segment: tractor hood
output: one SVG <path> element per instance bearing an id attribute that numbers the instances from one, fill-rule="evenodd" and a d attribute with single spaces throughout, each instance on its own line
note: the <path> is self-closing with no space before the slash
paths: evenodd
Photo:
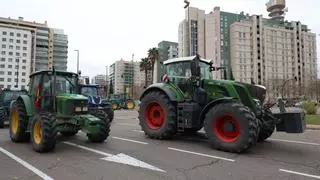
<path id="1" fill-rule="evenodd" d="M 247 87 L 249 91 L 250 92 L 252 97 L 256 99 L 259 99 L 261 103 L 263 103 L 265 99 L 266 95 L 266 88 L 264 86 L 255 84 L 244 83 L 242 82 L 237 82 L 237 84 L 241 84 Z"/>
<path id="2" fill-rule="evenodd" d="M 66 99 L 81 100 L 88 100 L 88 98 L 86 96 L 78 94 L 72 94 L 64 93 L 62 94 L 58 94 L 57 97 L 59 99 Z"/>

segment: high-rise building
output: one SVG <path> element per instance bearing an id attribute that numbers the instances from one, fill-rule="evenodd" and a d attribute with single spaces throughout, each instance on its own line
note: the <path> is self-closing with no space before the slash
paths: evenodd
<path id="1" fill-rule="evenodd" d="M 231 69 L 236 80 L 250 83 L 252 79 L 255 83 L 265 85 L 269 89 L 268 93 L 268 97 L 273 98 L 280 95 L 282 90 L 283 84 L 289 79 L 297 78 L 297 82 L 290 81 L 291 86 L 298 86 L 298 89 L 291 88 L 293 96 L 307 94 L 307 90 L 310 84 L 317 78 L 316 43 L 316 35 L 309 30 L 307 26 L 295 21 L 289 22 L 284 20 L 285 4 L 285 0 L 270 0 L 266 5 L 269 12 L 270 19 L 266 19 L 259 15 L 249 15 L 242 12 L 238 14 L 221 11 L 219 7 L 215 7 L 213 11 L 200 18 L 204 12 L 196 8 L 191 7 L 186 12 L 186 18 L 179 26 L 179 56 L 187 56 L 194 55 L 193 51 L 191 47 L 198 47 L 198 54 L 204 58 L 213 60 L 215 64 L 228 67 L 229 77 L 231 76 Z M 201 33 L 193 30 L 188 25 L 188 20 L 199 22 L 204 22 L 205 31 Z M 203 47 L 198 46 L 201 38 L 204 37 L 204 43 Z M 194 41 L 191 37 L 197 37 L 199 41 Z"/>
<path id="2" fill-rule="evenodd" d="M 160 62 L 162 62 L 168 59 L 177 58 L 178 56 L 178 43 L 176 42 L 165 41 L 161 41 L 159 44 L 158 42 L 159 57 Z"/>
<path id="3" fill-rule="evenodd" d="M 5 72 L 14 71 L 9 69 L 14 66 L 19 66 L 19 77 L 18 88 L 24 88 L 29 81 L 29 74 L 36 71 L 50 69 L 54 64 L 57 70 L 67 70 L 67 48 L 68 46 L 67 35 L 63 34 L 63 31 L 58 29 L 53 29 L 47 26 L 47 22 L 41 23 L 26 21 L 20 16 L 19 19 L 5 18 L 0 18 L 0 33 L 1 41 L 0 39 L 1 52 L 0 56 L 1 62 L 0 66 L 5 68 L 0 74 L 0 87 L 13 87 L 15 79 Z M 19 58 L 19 63 L 14 65 L 18 60 Z"/>
<path id="4" fill-rule="evenodd" d="M 136 86 L 139 87 L 143 86 L 144 82 L 144 76 L 145 78 L 144 72 L 140 72 L 140 62 L 126 61 L 122 59 L 118 61 L 117 61 L 111 65 L 110 64 L 109 73 L 109 80 L 111 85 L 112 83 L 113 92 L 116 93 L 131 93 L 132 89 L 132 86 Z"/>
<path id="5" fill-rule="evenodd" d="M 100 74 L 97 75 L 92 78 L 92 82 L 93 84 L 97 84 L 101 86 L 105 86 L 106 84 L 106 75 Z"/>

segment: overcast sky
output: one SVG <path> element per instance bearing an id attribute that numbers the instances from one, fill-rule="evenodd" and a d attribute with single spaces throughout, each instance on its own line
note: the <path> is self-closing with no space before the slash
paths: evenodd
<path id="1" fill-rule="evenodd" d="M 49 27 L 62 28 L 69 37 L 68 70 L 76 72 L 76 53 L 74 49 L 80 49 L 80 68 L 84 75 L 94 76 L 99 73 L 105 73 L 105 66 L 111 64 L 115 61 L 120 59 L 131 60 L 133 52 L 135 60 L 139 60 L 147 55 L 147 50 L 152 47 L 155 47 L 161 40 L 178 41 L 178 27 L 179 23 L 184 17 L 183 0 L 92 0 L 88 1 L 82 0 L 0 0 L 0 16 L 16 18 L 22 16 L 25 20 L 41 22 L 47 20 Z M 229 12 L 239 13 L 243 11 L 250 14 L 261 14 L 267 18 L 265 4 L 268 0 L 190 0 L 192 6 L 203 9 L 208 13 L 216 6 L 220 6 L 221 10 Z M 320 0 L 287 0 L 288 12 L 286 16 L 286 20 L 299 20 L 303 23 L 308 25 L 315 33 L 320 34 L 320 24 L 319 22 Z M 320 44 L 318 41 L 318 52 L 320 52 Z"/>

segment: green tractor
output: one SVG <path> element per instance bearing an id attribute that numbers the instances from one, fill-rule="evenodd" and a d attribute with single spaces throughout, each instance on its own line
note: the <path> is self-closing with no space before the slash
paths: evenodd
<path id="1" fill-rule="evenodd" d="M 18 95 L 23 95 L 27 94 L 27 91 L 25 90 L 21 90 L 13 88 L 9 88 L 11 89 L 6 89 L 0 90 L 1 91 L 0 94 L 0 128 L 2 128 L 4 127 L 4 123 L 8 121 L 9 120 L 8 116 L 9 118 L 10 107 L 12 106 L 12 102 L 18 98 L 20 96 Z"/>
<path id="2" fill-rule="evenodd" d="M 278 131 L 284 131 L 288 133 L 300 133 L 304 132 L 305 126 L 304 114 L 300 112 L 293 113 L 283 112 L 276 114 L 272 113 L 269 107 L 265 107 L 263 104 L 266 94 L 266 89 L 264 86 L 239 82 L 226 79 L 226 68 L 214 66 L 212 62 L 208 60 L 202 59 L 198 56 L 171 59 L 163 62 L 165 73 L 162 77 L 162 82 L 150 85 L 143 93 L 140 98 L 141 102 L 139 110 L 139 123 L 145 134 L 151 138 L 160 139 L 167 139 L 172 137 L 178 133 L 183 133 L 187 134 L 196 132 L 203 128 L 210 144 L 216 149 L 224 151 L 239 153 L 245 151 L 257 143 L 263 141 L 272 135 L 275 129 Z M 224 80 L 213 80 L 213 71 L 218 71 L 214 73 L 224 74 Z"/>
<path id="3" fill-rule="evenodd" d="M 112 104 L 112 106 L 111 104 L 113 110 L 124 109 L 128 109 L 130 110 L 135 108 L 135 103 L 133 99 L 131 99 L 127 93 L 119 93 L 117 94 L 111 94 L 108 101 Z"/>
<path id="4" fill-rule="evenodd" d="M 80 94 L 77 84 L 78 84 L 78 75 L 74 73 L 61 71 L 55 71 L 53 67 L 53 71 L 47 70 L 36 72 L 30 75 L 30 80 L 29 91 L 27 95 L 20 95 L 13 104 L 10 111 L 9 130 L 10 137 L 13 142 L 22 142 L 31 140 L 33 148 L 36 152 L 48 152 L 54 149 L 56 144 L 57 134 L 59 131 L 62 136 L 71 136 L 76 134 L 80 130 L 87 134 L 88 139 L 92 142 L 96 142 L 100 143 L 105 141 L 109 135 L 110 129 L 110 123 L 106 114 L 102 111 L 94 111 L 97 113 L 92 115 L 88 113 L 88 98 Z"/>

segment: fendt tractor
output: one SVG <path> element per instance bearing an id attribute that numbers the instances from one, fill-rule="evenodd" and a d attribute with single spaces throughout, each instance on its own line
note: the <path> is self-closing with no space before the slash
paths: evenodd
<path id="1" fill-rule="evenodd" d="M 87 134 L 88 139 L 92 142 L 96 142 L 100 143 L 105 141 L 109 135 L 110 129 L 110 122 L 103 111 L 98 111 L 93 115 L 88 113 L 88 98 L 80 94 L 77 86 L 78 82 L 78 75 L 74 73 L 61 71 L 55 71 L 54 66 L 52 71 L 47 70 L 36 72 L 30 75 L 30 82 L 28 95 L 20 95 L 13 104 L 10 111 L 9 131 L 10 137 L 13 142 L 22 142 L 31 140 L 33 148 L 36 152 L 48 152 L 54 149 L 56 144 L 57 134 L 59 131 L 62 136 L 70 136 L 74 135 L 80 130 Z"/>
<path id="2" fill-rule="evenodd" d="M 20 94 L 21 95 L 26 95 L 27 93 L 27 91 L 23 89 L 21 90 L 20 90 L 16 88 L 5 88 L 7 89 L 0 90 L 0 128 L 2 128 L 4 127 L 4 123 L 8 121 L 9 119 L 10 107 L 12 106 L 12 102 L 18 98 Z"/>
<path id="3" fill-rule="evenodd" d="M 91 112 L 99 110 L 103 110 L 107 115 L 111 123 L 113 120 L 114 116 L 114 112 L 111 106 L 111 103 L 107 102 L 103 102 L 100 96 L 99 95 L 99 85 L 95 84 L 79 84 L 79 86 L 81 94 L 87 97 L 88 97 L 89 112 Z"/>
<path id="4" fill-rule="evenodd" d="M 274 115 L 269 108 L 263 105 L 266 94 L 266 89 L 264 86 L 240 82 L 235 81 L 227 78 L 227 72 L 225 67 L 214 66 L 212 61 L 203 59 L 197 56 L 172 59 L 164 61 L 163 66 L 165 72 L 162 78 L 162 82 L 150 85 L 142 94 L 140 98 L 141 102 L 139 112 L 139 122 L 141 127 L 145 134 L 151 138 L 160 139 L 167 139 L 172 137 L 178 133 L 191 133 L 196 132 L 203 128 L 210 144 L 215 148 L 224 151 L 239 153 L 248 149 L 257 143 L 263 141 L 272 135 L 275 129 L 278 131 L 284 131 L 288 133 L 302 133 L 305 129 L 305 121 L 303 112 L 282 112 Z M 213 80 L 213 73 L 217 73 L 224 74 L 224 78 L 217 80 Z M 232 74 L 231 70 L 228 74 Z"/>

